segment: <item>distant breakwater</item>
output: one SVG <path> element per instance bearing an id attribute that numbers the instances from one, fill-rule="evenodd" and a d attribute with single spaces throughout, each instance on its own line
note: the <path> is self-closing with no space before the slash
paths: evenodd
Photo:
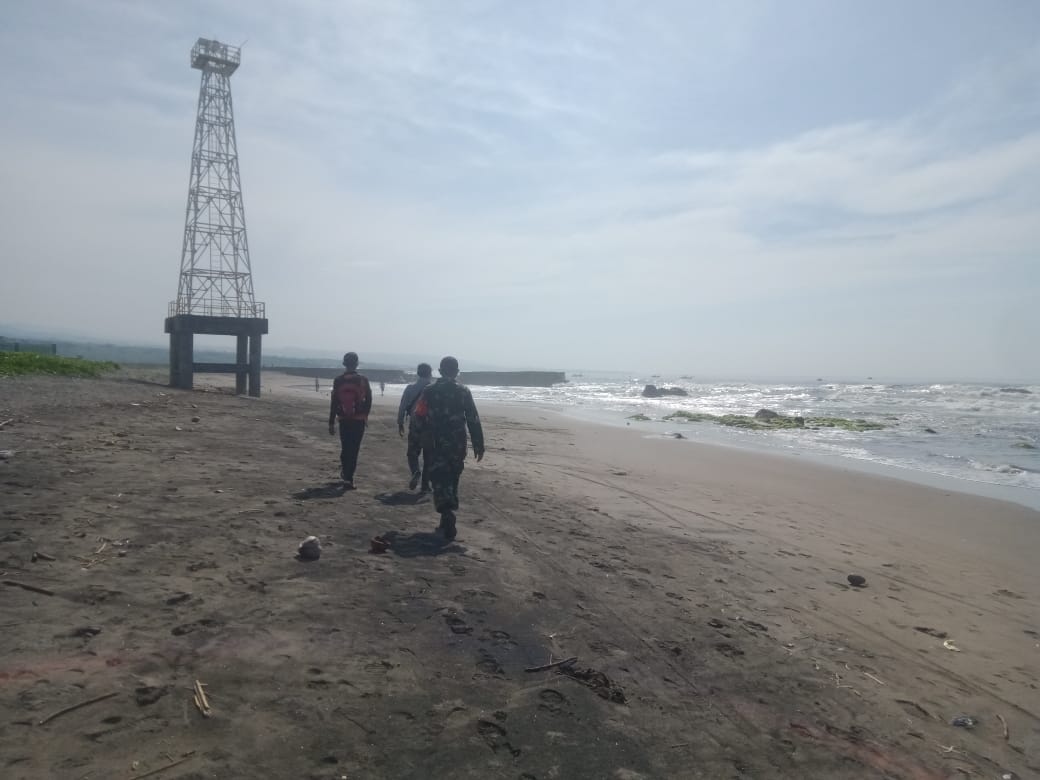
<path id="1" fill-rule="evenodd" d="M 344 368 L 304 367 L 288 367 L 268 366 L 263 370 L 278 372 L 293 376 L 297 376 L 310 378 L 333 379 L 343 373 Z M 405 384 L 408 380 L 404 371 L 396 369 L 366 369 L 362 368 L 360 372 L 373 382 L 385 382 L 391 384 Z"/>
<path id="2" fill-rule="evenodd" d="M 504 387 L 550 387 L 567 381 L 564 371 L 532 371 L 510 372 L 488 371 L 472 371 L 462 373 L 459 378 L 463 383 L 479 386 Z M 332 379 L 342 373 L 343 368 L 303 367 L 290 367 L 268 366 L 264 370 L 280 372 L 288 375 L 311 378 Z M 414 380 L 414 375 L 395 369 L 367 369 L 363 367 L 359 370 L 371 381 L 393 384 L 402 384 Z"/>
<path id="3" fill-rule="evenodd" d="M 471 371 L 460 374 L 461 381 L 466 384 L 480 386 L 515 387 L 550 387 L 567 381 L 565 373 L 561 371 L 530 371 L 510 372 L 488 371 Z"/>

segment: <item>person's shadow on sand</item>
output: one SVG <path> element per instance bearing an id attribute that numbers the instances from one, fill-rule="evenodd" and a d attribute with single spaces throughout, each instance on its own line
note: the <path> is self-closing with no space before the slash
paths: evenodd
<path id="1" fill-rule="evenodd" d="M 378 494 L 374 497 L 383 504 L 389 506 L 417 505 L 429 501 L 429 494 L 425 493 L 416 493 L 408 491 L 399 491 L 391 493 L 384 493 Z"/>
<path id="2" fill-rule="evenodd" d="M 458 544 L 446 542 L 443 536 L 432 532 L 416 532 L 405 535 L 392 531 L 381 535 L 381 538 L 389 542 L 389 552 L 404 558 L 410 558 L 427 556 L 431 557 L 446 554 L 465 554 L 466 548 Z"/>
<path id="3" fill-rule="evenodd" d="M 303 500 L 337 498 L 343 496 L 347 490 L 341 481 L 327 483 L 324 485 L 307 488 L 292 494 L 294 499 Z"/>

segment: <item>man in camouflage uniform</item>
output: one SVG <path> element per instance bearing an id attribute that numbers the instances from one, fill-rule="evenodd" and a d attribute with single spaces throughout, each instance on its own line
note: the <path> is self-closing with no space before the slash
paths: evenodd
<path id="1" fill-rule="evenodd" d="M 455 358 L 449 356 L 442 359 L 439 370 L 442 377 L 424 389 L 414 413 L 423 420 L 423 434 L 432 457 L 429 468 L 435 506 L 441 517 L 440 529 L 448 542 L 456 537 L 455 512 L 459 507 L 458 488 L 467 453 L 467 429 L 471 440 L 476 461 L 482 461 L 485 449 L 482 427 L 470 390 L 458 382 L 459 364 Z"/>

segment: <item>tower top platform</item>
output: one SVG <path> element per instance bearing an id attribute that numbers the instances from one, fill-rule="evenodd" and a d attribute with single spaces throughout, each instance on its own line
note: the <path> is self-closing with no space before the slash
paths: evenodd
<path id="1" fill-rule="evenodd" d="M 191 53 L 191 64 L 193 68 L 201 70 L 215 72 L 229 77 L 240 65 L 240 47 L 231 46 L 214 40 L 199 38 L 193 47 Z"/>

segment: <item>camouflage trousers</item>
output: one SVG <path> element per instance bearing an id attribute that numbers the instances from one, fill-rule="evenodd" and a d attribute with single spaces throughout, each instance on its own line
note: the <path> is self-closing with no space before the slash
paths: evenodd
<path id="1" fill-rule="evenodd" d="M 409 425 L 407 440 L 407 450 L 406 455 L 410 475 L 420 471 L 420 454 L 422 458 L 421 480 L 423 489 L 428 487 L 430 480 L 430 469 L 432 458 L 431 450 L 421 433 L 420 426 L 414 423 Z"/>
<path id="2" fill-rule="evenodd" d="M 460 477 L 464 469 L 465 459 L 465 452 L 460 456 L 456 453 L 433 450 L 431 461 L 427 464 L 436 511 L 442 513 L 449 510 L 454 511 L 459 508 L 458 490 Z"/>

